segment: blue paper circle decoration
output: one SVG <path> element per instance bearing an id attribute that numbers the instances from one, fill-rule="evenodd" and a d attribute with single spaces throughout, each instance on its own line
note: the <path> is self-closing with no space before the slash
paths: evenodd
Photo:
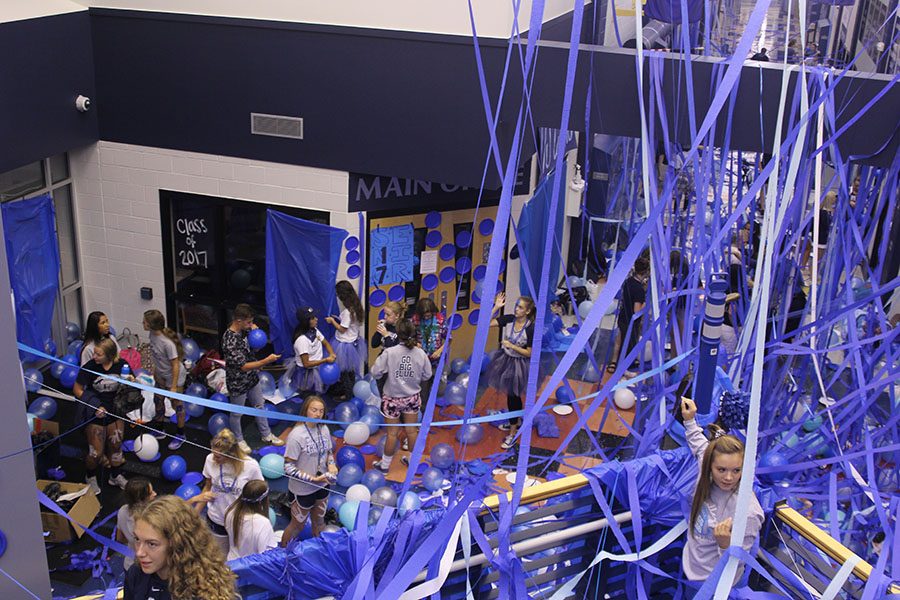
<path id="1" fill-rule="evenodd" d="M 387 297 L 384 291 L 379 289 L 377 289 L 371 293 L 369 299 L 370 305 L 376 307 L 382 306 L 386 302 Z"/>
<path id="2" fill-rule="evenodd" d="M 391 301 L 398 302 L 404 299 L 406 294 L 404 286 L 400 285 L 393 285 L 390 289 L 388 293 L 388 297 Z"/>
<path id="3" fill-rule="evenodd" d="M 362 271 L 360 267 L 354 264 L 348 267 L 347 272 L 347 277 L 350 279 L 356 279 L 360 277 Z"/>
<path id="4" fill-rule="evenodd" d="M 425 239 L 426 246 L 430 248 L 434 248 L 441 244 L 442 238 L 440 231 L 432 230 L 427 233 Z"/>
<path id="5" fill-rule="evenodd" d="M 462 230 L 457 233 L 455 239 L 455 243 L 457 247 L 462 249 L 467 248 L 470 246 L 472 240 L 472 236 L 470 232 L 466 230 Z"/>
<path id="6" fill-rule="evenodd" d="M 477 323 L 479 318 L 480 310 L 476 308 L 476 309 L 471 310 L 468 316 L 468 320 L 469 324 L 474 326 L 478 324 Z"/>
<path id="7" fill-rule="evenodd" d="M 354 236 L 349 236 L 345 241 L 344 246 L 347 251 L 352 251 L 359 247 L 359 242 L 358 238 Z"/>
<path id="8" fill-rule="evenodd" d="M 462 315 L 456 313 L 451 316 L 450 320 L 450 329 L 455 330 L 459 328 L 463 323 L 463 319 Z"/>
<path id="9" fill-rule="evenodd" d="M 456 271 L 461 275 L 468 273 L 471 268 L 471 260 L 467 257 L 462 257 L 456 261 Z"/>
<path id="10" fill-rule="evenodd" d="M 436 228 L 441 225 L 442 218 L 440 213 L 436 211 L 431 211 L 426 214 L 425 220 L 425 224 L 427 228 L 432 229 Z"/>
<path id="11" fill-rule="evenodd" d="M 356 264 L 359 260 L 360 256 L 359 251 L 354 250 L 347 252 L 346 258 L 346 262 L 350 264 Z"/>
<path id="12" fill-rule="evenodd" d="M 482 264 L 475 267 L 473 271 L 473 277 L 475 281 L 480 281 L 485 278 L 486 270 L 486 265 Z"/>
<path id="13" fill-rule="evenodd" d="M 426 291 L 432 291 L 437 287 L 438 283 L 438 277 L 433 274 L 427 274 L 422 280 L 422 288 Z"/>
<path id="14" fill-rule="evenodd" d="M 447 243 L 440 247 L 439 253 L 439 257 L 443 260 L 447 261 L 452 259 L 455 255 L 456 251 L 455 245 Z"/>
<path id="15" fill-rule="evenodd" d="M 479 232 L 482 236 L 486 236 L 490 235 L 493 231 L 494 227 L 494 221 L 489 218 L 484 218 L 479 224 L 478 228 Z"/>
<path id="16" fill-rule="evenodd" d="M 448 283 L 454 280 L 456 276 L 456 270 L 452 267 L 448 267 L 443 268 L 440 272 L 439 277 L 441 282 Z"/>

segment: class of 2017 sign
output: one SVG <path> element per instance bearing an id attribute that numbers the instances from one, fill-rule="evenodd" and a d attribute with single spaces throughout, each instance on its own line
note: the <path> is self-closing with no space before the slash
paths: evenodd
<path id="1" fill-rule="evenodd" d="M 414 278 L 414 230 L 411 224 L 391 227 L 377 228 L 370 232 L 370 283 L 376 285 L 398 283 L 410 281 Z"/>

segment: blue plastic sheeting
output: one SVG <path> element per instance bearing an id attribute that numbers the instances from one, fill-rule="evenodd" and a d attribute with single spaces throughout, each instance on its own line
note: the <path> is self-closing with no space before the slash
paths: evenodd
<path id="1" fill-rule="evenodd" d="M 653 19 L 669 23 L 679 23 L 682 21 L 681 4 L 680 0 L 648 0 L 644 8 L 644 13 L 646 18 Z M 704 5 L 702 0 L 686 0 L 687 4 L 687 12 L 688 22 L 693 23 L 700 21 L 703 15 L 703 9 Z"/>
<path id="2" fill-rule="evenodd" d="M 269 335 L 276 352 L 285 356 L 293 356 L 293 331 L 297 324 L 296 309 L 302 306 L 309 306 L 315 309 L 319 319 L 318 328 L 328 339 L 333 332 L 331 326 L 324 322 L 324 316 L 338 314 L 335 287 L 342 243 L 349 234 L 346 230 L 307 221 L 268 209 L 266 236 L 266 305 L 270 323 Z"/>
<path id="3" fill-rule="evenodd" d="M 58 294 L 60 261 L 55 225 L 55 212 L 53 202 L 49 193 L 35 198 L 2 204 L 2 213 L 9 277 L 15 301 L 17 337 L 19 341 L 36 348 L 43 348 L 45 340 L 50 339 L 54 305 Z"/>
<path id="4" fill-rule="evenodd" d="M 520 255 L 525 256 L 527 260 L 521 262 L 523 272 L 520 278 L 520 295 L 531 296 L 533 292 L 528 287 L 527 281 L 540 282 L 546 237 L 549 232 L 550 208 L 554 184 L 560 185 L 560 199 L 565 199 L 565 177 L 560 177 L 554 174 L 539 184 L 533 196 L 523 207 L 517 229 Z M 561 259 L 557 244 L 554 244 L 549 269 L 549 282 L 558 282 Z M 564 201 L 559 201 L 555 223 L 554 234 L 557 240 L 561 240 L 564 217 Z M 524 272 L 527 265 L 528 277 Z"/>

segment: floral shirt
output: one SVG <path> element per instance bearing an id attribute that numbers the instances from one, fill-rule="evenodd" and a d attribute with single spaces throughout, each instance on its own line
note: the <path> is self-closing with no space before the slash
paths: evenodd
<path id="1" fill-rule="evenodd" d="M 256 370 L 242 371 L 241 367 L 254 359 L 248 343 L 246 334 L 240 333 L 227 329 L 222 339 L 222 351 L 226 366 L 226 385 L 230 394 L 242 394 L 247 392 L 255 386 L 260 379 Z"/>
<path id="2" fill-rule="evenodd" d="M 443 313 L 438 313 L 433 317 L 425 321 L 421 320 L 418 314 L 413 315 L 412 322 L 415 325 L 417 334 L 417 341 L 428 356 L 432 364 L 436 364 L 437 360 L 431 359 L 431 355 L 439 348 L 443 345 L 446 337 L 445 319 Z"/>

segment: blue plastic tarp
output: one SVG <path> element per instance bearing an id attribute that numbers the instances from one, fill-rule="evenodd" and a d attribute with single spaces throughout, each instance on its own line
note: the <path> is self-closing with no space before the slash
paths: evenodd
<path id="1" fill-rule="evenodd" d="M 58 292 L 60 261 L 53 202 L 49 193 L 35 198 L 2 204 L 2 213 L 9 277 L 15 303 L 17 336 L 19 341 L 34 348 L 43 348 L 46 340 L 50 338 L 54 307 Z"/>
<path id="2" fill-rule="evenodd" d="M 682 21 L 681 6 L 681 0 L 648 0 L 644 7 L 644 14 L 646 18 L 653 19 L 669 23 L 679 23 Z M 688 22 L 693 23 L 700 21 L 703 15 L 703 4 L 702 0 L 686 0 L 687 4 L 687 14 Z"/>
<path id="3" fill-rule="evenodd" d="M 559 269 L 561 262 L 559 251 L 564 219 L 565 193 L 565 177 L 558 177 L 554 173 L 539 184 L 533 196 L 524 206 L 517 227 L 517 236 L 519 244 L 519 255 L 525 259 L 520 261 L 522 273 L 520 279 L 520 293 L 525 296 L 535 296 L 540 285 L 546 239 L 549 233 L 550 209 L 554 185 L 559 185 L 558 210 L 553 234 L 556 239 L 552 244 L 548 277 L 553 290 L 559 278 Z M 528 278 L 525 274 L 526 267 L 535 288 L 533 292 L 529 289 Z"/>
<path id="4" fill-rule="evenodd" d="M 318 328 L 327 339 L 334 331 L 324 320 L 325 316 L 338 314 L 335 286 L 342 244 L 349 233 L 345 230 L 300 219 L 272 210 L 268 210 L 266 234 L 266 306 L 270 322 L 270 337 L 276 352 L 285 356 L 293 356 L 293 331 L 297 324 L 296 309 L 302 306 L 311 306 L 319 317 Z"/>

